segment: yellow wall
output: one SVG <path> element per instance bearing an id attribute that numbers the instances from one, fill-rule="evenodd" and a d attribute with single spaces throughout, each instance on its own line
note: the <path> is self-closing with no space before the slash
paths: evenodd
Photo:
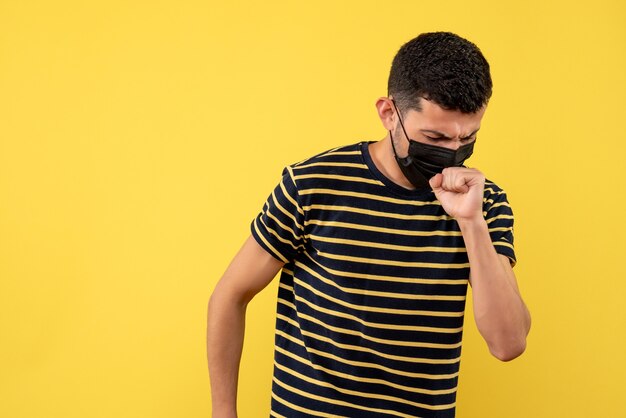
<path id="1" fill-rule="evenodd" d="M 491 63 L 495 89 L 472 163 L 507 190 L 516 215 L 517 275 L 534 321 L 525 356 L 506 365 L 491 358 L 468 315 L 458 397 L 458 417 L 626 417 L 624 355 L 626 343 L 625 194 L 626 9 L 622 1 L 394 1 L 236 2 L 220 1 L 0 1 L 0 417 L 207 417 L 211 412 L 205 353 L 206 304 L 213 286 L 248 233 L 248 225 L 279 178 L 281 167 L 335 146 L 386 135 L 375 114 L 374 99 L 385 94 L 390 61 L 401 44 L 423 31 L 450 30 L 477 42 Z M 240 390 L 240 417 L 267 417 L 271 377 L 275 282 L 251 303 Z"/>

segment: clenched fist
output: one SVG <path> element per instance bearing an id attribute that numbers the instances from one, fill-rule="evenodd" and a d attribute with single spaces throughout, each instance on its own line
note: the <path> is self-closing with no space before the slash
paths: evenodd
<path id="1" fill-rule="evenodd" d="M 437 198 L 448 215 L 454 217 L 458 222 L 463 221 L 469 221 L 484 220 L 482 211 L 485 177 L 478 169 L 459 167 L 448 167 L 443 170 L 441 174 L 437 174 L 431 178 L 429 182 Z"/>

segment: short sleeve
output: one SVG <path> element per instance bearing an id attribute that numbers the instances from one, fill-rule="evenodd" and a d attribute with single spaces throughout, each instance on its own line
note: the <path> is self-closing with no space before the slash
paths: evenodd
<path id="1" fill-rule="evenodd" d="M 251 223 L 251 233 L 259 244 L 275 258 L 286 263 L 292 260 L 298 252 L 304 249 L 304 212 L 300 205 L 298 192 L 291 167 L 286 167 L 283 171 L 281 180 L 272 192 L 265 203 L 262 210 Z"/>
<path id="2" fill-rule="evenodd" d="M 497 253 L 507 256 L 510 260 L 513 266 L 517 263 L 514 247 L 514 236 L 513 232 L 514 218 L 512 209 L 507 199 L 506 193 L 493 184 L 486 183 L 485 188 L 485 195 L 483 208 L 491 239 Z"/>

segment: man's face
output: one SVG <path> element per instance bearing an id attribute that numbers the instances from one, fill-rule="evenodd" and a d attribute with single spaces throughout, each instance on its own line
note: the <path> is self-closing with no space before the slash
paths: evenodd
<path id="1" fill-rule="evenodd" d="M 411 109 L 401 115 L 405 130 L 410 139 L 428 144 L 455 150 L 462 146 L 475 140 L 484 114 L 486 110 L 486 105 L 475 113 L 468 114 L 455 110 L 447 110 L 428 100 L 421 99 L 420 103 L 422 110 L 418 111 Z M 398 113 L 395 113 L 395 126 L 393 136 L 399 155 L 406 156 L 409 144 L 398 120 Z"/>

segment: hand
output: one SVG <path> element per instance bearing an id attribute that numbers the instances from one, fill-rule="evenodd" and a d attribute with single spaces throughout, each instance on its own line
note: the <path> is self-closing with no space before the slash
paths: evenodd
<path id="1" fill-rule="evenodd" d="M 447 213 L 458 221 L 484 219 L 482 211 L 485 177 L 480 171 L 475 169 L 462 167 L 450 167 L 444 169 L 441 174 L 438 174 L 431 178 L 429 182 L 437 198 Z"/>

